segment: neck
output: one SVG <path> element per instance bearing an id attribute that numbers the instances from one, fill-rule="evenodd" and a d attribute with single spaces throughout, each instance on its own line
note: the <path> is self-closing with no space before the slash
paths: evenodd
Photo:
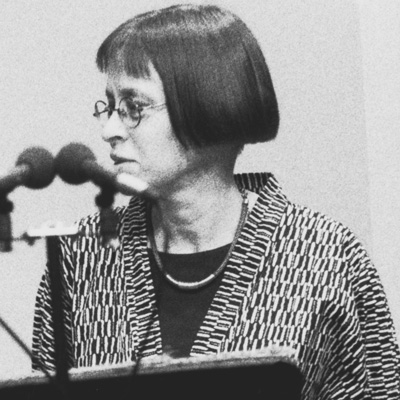
<path id="1" fill-rule="evenodd" d="M 192 178 L 182 183 L 178 189 L 166 197 L 160 198 L 154 201 L 151 214 L 155 240 L 158 250 L 173 253 L 191 253 L 209 250 L 228 244 L 233 240 L 240 217 L 243 199 L 234 181 L 233 173 L 227 174 L 217 173 L 215 170 Z"/>

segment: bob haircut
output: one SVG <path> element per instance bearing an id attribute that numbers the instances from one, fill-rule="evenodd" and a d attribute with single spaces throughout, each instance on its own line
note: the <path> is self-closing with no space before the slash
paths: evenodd
<path id="1" fill-rule="evenodd" d="M 243 21 L 229 11 L 210 5 L 177 5 L 138 15 L 122 24 L 106 38 L 98 50 L 96 62 L 99 69 L 102 73 L 125 72 L 129 77 L 150 77 L 150 63 L 154 66 L 163 83 L 171 123 L 178 140 L 186 147 L 200 147 L 224 143 L 230 143 L 242 146 L 248 143 L 264 142 L 272 139 L 276 136 L 279 125 L 278 105 L 269 71 L 260 47 L 255 38 Z"/>

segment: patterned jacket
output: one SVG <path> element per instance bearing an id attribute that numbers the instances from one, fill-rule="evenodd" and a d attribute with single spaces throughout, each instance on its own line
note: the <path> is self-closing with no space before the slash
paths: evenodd
<path id="1" fill-rule="evenodd" d="M 259 198 L 249 215 L 224 272 L 222 282 L 212 302 L 191 350 L 191 356 L 243 350 L 252 350 L 274 345 L 286 346 L 295 349 L 297 360 L 306 379 L 302 398 L 323 400 L 356 399 L 400 399 L 399 353 L 391 316 L 380 280 L 366 252 L 350 230 L 334 220 L 288 201 L 272 174 L 257 174 L 236 175 L 237 186 L 259 193 Z M 116 249 L 101 246 L 99 236 L 99 214 L 91 216 L 79 222 L 81 235 L 62 239 L 62 264 L 66 296 L 64 300 L 67 312 L 66 328 L 71 345 L 69 357 L 72 367 L 115 364 L 162 353 L 160 329 L 147 250 L 146 209 L 144 200 L 133 198 L 127 207 L 118 208 L 120 246 Z M 33 367 L 54 368 L 54 347 L 48 273 L 43 278 L 37 295 L 33 335 Z"/>

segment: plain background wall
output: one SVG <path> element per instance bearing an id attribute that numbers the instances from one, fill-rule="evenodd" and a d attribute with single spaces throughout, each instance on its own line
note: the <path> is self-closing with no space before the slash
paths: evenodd
<path id="1" fill-rule="evenodd" d="M 237 171 L 270 171 L 274 173 L 291 199 L 325 213 L 349 226 L 365 244 L 377 266 L 387 292 L 397 328 L 400 334 L 400 296 L 397 291 L 400 232 L 399 130 L 400 124 L 400 54 L 400 4 L 395 0 L 366 1 L 360 0 L 304 0 L 292 1 L 270 0 L 222 0 L 213 2 L 226 7 L 241 16 L 254 32 L 264 51 L 272 75 L 280 106 L 282 123 L 278 137 L 274 142 L 247 147 L 238 162 Z M 0 109 L 1 149 L 0 170 L 5 172 L 13 166 L 19 154 L 28 146 L 43 146 L 55 155 L 66 144 L 76 141 L 89 145 L 103 165 L 110 166 L 107 145 L 101 142 L 99 128 L 92 115 L 94 102 L 104 97 L 104 78 L 97 72 L 94 61 L 97 48 L 108 33 L 131 16 L 144 11 L 169 5 L 176 1 L 108 0 L 65 1 L 43 0 L 1 0 L 0 25 L 1 76 Z M 45 242 L 41 239 L 32 246 L 16 240 L 12 253 L 0 253 L 0 316 L 10 324 L 26 343 L 30 344 L 35 294 L 46 261 Z M 90 183 L 78 186 L 67 185 L 58 178 L 48 188 L 35 191 L 21 187 L 9 194 L 15 208 L 12 217 L 14 236 L 19 237 L 30 228 L 39 226 L 47 221 L 61 221 L 68 225 L 89 213 L 95 212 L 94 198 L 99 190 Z M 0 328 L 0 379 L 30 372 L 30 360 Z M 116 202 L 125 203 L 128 199 L 121 195 Z"/>
<path id="2" fill-rule="evenodd" d="M 382 2 L 377 2 L 373 0 L 358 0 L 360 8 L 361 34 L 363 53 L 364 100 L 366 127 L 371 229 L 371 244 L 370 251 L 381 275 L 393 312 L 399 337 L 400 331 L 400 293 L 399 289 L 400 271 L 400 89 L 400 2 L 396 0 L 386 0 Z"/>

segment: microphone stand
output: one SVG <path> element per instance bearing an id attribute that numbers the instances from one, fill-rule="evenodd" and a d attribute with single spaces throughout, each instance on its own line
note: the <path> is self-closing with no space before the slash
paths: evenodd
<path id="1" fill-rule="evenodd" d="M 38 237 L 46 237 L 47 260 L 50 282 L 51 299 L 53 314 L 53 320 L 55 348 L 56 383 L 64 398 L 68 398 L 69 392 L 69 377 L 68 373 L 69 365 L 68 361 L 69 345 L 65 330 L 65 318 L 63 302 L 64 294 L 64 290 L 62 274 L 62 267 L 60 261 L 60 247 L 59 236 L 75 235 L 79 234 L 78 230 L 74 228 L 65 228 L 56 226 L 32 231 L 26 235 L 28 239 L 33 240 Z M 102 191 L 95 197 L 95 202 L 100 211 L 100 235 L 103 246 L 111 246 L 115 248 L 118 244 L 118 238 L 117 229 L 118 219 L 112 208 L 116 191 L 115 185 L 103 183 L 100 187 Z"/>
<path id="2" fill-rule="evenodd" d="M 67 337 L 65 331 L 65 316 L 63 303 L 64 293 L 64 289 L 62 275 L 62 267 L 60 261 L 60 247 L 59 236 L 74 236 L 78 234 L 78 229 L 74 227 L 49 226 L 27 232 L 26 237 L 31 240 L 41 237 L 45 237 L 46 241 L 47 266 L 49 273 L 49 279 L 51 298 L 51 305 L 53 313 L 53 321 L 55 352 L 55 362 L 56 372 L 55 381 L 59 390 L 64 398 L 67 399 L 69 391 L 69 381 L 68 370 L 70 366 L 68 363 L 68 355 L 70 350 Z"/>
<path id="3" fill-rule="evenodd" d="M 114 248 L 118 247 L 119 244 L 117 230 L 118 218 L 112 208 L 116 192 L 115 186 L 111 184 L 102 184 L 100 193 L 95 197 L 95 202 L 100 211 L 100 233 L 102 246 L 106 247 L 110 246 Z"/>
<path id="4" fill-rule="evenodd" d="M 7 197 L 9 193 L 0 193 L 0 252 L 10 252 L 12 249 L 12 238 L 11 217 L 10 215 L 13 210 L 13 204 Z"/>
<path id="5" fill-rule="evenodd" d="M 50 281 L 51 300 L 53 313 L 53 320 L 55 347 L 56 382 L 58 387 L 67 399 L 68 395 L 68 383 L 69 379 L 68 374 L 68 345 L 64 327 L 65 324 L 63 302 L 62 301 L 64 292 L 62 280 L 61 266 L 59 260 L 59 240 L 58 236 L 46 236 L 47 264 L 49 273 Z"/>

